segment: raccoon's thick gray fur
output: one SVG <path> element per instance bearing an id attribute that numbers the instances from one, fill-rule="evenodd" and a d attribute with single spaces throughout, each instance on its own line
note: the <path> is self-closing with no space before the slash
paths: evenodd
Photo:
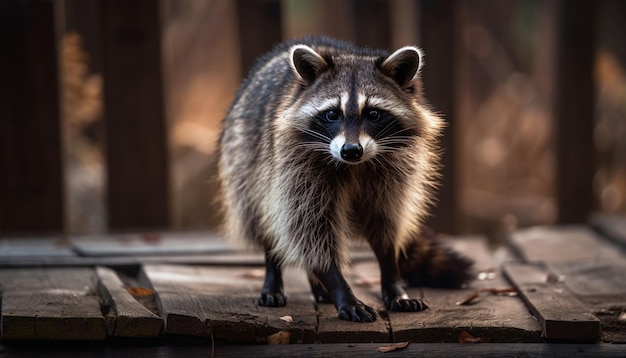
<path id="1" fill-rule="evenodd" d="M 433 283 L 442 286 L 458 286 L 468 279 L 469 261 L 421 234 L 420 226 L 433 199 L 431 193 L 437 178 L 437 140 L 443 125 L 442 119 L 427 107 L 423 98 L 419 73 L 423 63 L 421 50 L 412 46 L 404 47 L 390 54 L 384 51 L 359 48 L 351 44 L 324 38 L 308 38 L 282 44 L 260 59 L 240 88 L 224 120 L 219 145 L 219 176 L 221 180 L 225 219 L 224 229 L 227 236 L 257 243 L 266 250 L 267 275 L 258 304 L 279 307 L 287 302 L 283 293 L 281 267 L 291 264 L 304 267 L 309 274 L 313 292 L 318 301 L 334 302 L 340 318 L 357 321 L 376 320 L 376 311 L 355 298 L 341 273 L 341 268 L 348 260 L 349 239 L 364 237 L 371 245 L 380 263 L 382 293 L 385 306 L 391 310 L 418 311 L 427 307 L 422 301 L 408 298 L 402 286 L 405 281 Z M 444 266 L 433 271 L 423 265 L 428 262 Z M 439 272 L 444 281 L 428 276 L 427 272 Z"/>

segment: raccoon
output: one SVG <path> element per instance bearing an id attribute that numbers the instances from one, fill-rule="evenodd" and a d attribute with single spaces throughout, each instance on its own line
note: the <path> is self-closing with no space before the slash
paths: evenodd
<path id="1" fill-rule="evenodd" d="M 419 229 L 432 201 L 437 179 L 437 141 L 444 124 L 441 118 L 428 108 L 423 97 L 420 76 L 423 60 L 422 50 L 413 46 L 403 47 L 392 53 L 364 48 L 327 38 L 310 37 L 281 44 L 259 60 L 244 81 L 224 119 L 218 147 L 219 155 L 218 172 L 225 218 L 224 231 L 227 236 L 256 243 L 265 250 L 266 276 L 257 304 L 264 306 L 282 306 L 286 304 L 281 271 L 285 265 L 301 265 L 307 272 L 315 300 L 335 304 L 340 319 L 363 322 L 376 321 L 377 311 L 356 298 L 340 270 L 349 260 L 347 245 L 352 238 L 365 237 L 380 264 L 382 298 L 386 309 L 394 311 L 418 311 L 428 308 L 424 301 L 408 297 L 404 284 L 458 287 L 469 279 L 470 261 L 440 244 L 432 235 L 426 235 Z"/>

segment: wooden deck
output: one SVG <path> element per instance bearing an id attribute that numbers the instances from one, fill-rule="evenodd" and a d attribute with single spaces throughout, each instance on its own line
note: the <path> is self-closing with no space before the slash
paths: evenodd
<path id="1" fill-rule="evenodd" d="M 491 251 L 482 237 L 458 237 L 449 239 L 450 244 L 475 260 L 476 279 L 466 288 L 458 290 L 410 289 L 410 294 L 424 299 L 432 309 L 417 313 L 385 312 L 380 299 L 377 264 L 366 247 L 354 246 L 353 265 L 346 269 L 346 275 L 358 297 L 379 310 L 381 318 L 372 324 L 355 323 L 338 320 L 333 306 L 314 303 L 303 272 L 289 269 L 285 275 L 288 306 L 280 308 L 259 307 L 254 303 L 264 276 L 261 254 L 233 250 L 217 236 L 206 233 L 121 235 L 104 238 L 78 237 L 67 240 L 56 238 L 0 239 L 1 332 L 3 344 L 9 347 L 35 341 L 49 341 L 151 342 L 158 345 L 181 337 L 202 344 L 216 343 L 214 349 L 229 352 L 228 344 L 257 343 L 343 344 L 337 352 L 344 352 L 348 344 L 371 343 L 381 346 L 394 342 L 431 343 L 477 342 L 502 343 L 626 343 L 626 222 L 625 218 L 597 217 L 588 226 L 536 227 L 515 232 L 510 236 L 510 247 Z M 626 352 L 626 345 L 611 345 L 607 352 Z"/>

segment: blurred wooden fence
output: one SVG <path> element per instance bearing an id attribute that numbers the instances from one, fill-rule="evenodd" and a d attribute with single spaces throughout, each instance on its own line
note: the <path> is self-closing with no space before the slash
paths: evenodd
<path id="1" fill-rule="evenodd" d="M 0 74 L 0 235 L 19 233 L 64 232 L 65 213 L 60 108 L 59 102 L 58 45 L 59 21 L 68 29 L 75 29 L 86 38 L 87 50 L 93 57 L 94 70 L 104 74 L 105 106 L 108 225 L 111 230 L 137 229 L 167 229 L 170 225 L 169 171 L 161 64 L 160 2 L 151 0 L 70 0 L 60 1 L 30 0 L 5 0 L 0 3 L 0 46 L 2 50 Z M 592 177 L 594 171 L 592 139 L 593 108 L 594 0 L 569 1 L 559 0 L 555 21 L 557 25 L 556 56 L 558 63 L 554 72 L 556 133 L 555 142 L 557 159 L 556 192 L 559 222 L 583 222 L 593 208 Z M 426 94 L 435 109 L 445 114 L 450 125 L 444 137 L 444 178 L 436 208 L 430 224 L 439 230 L 455 233 L 458 227 L 459 198 L 456 168 L 462 154 L 455 150 L 458 141 L 452 130 L 456 116 L 455 61 L 461 49 L 456 45 L 459 1 L 420 0 L 419 11 L 413 14 L 421 35 L 420 46 L 428 49 L 428 69 L 423 76 Z M 329 35 L 340 37 L 373 47 L 391 48 L 391 0 L 322 0 L 329 25 Z M 245 73 L 257 56 L 268 50 L 283 38 L 280 0 L 237 0 L 241 62 Z M 371 31 L 371 21 L 376 21 L 386 31 Z M 60 6 L 64 17 L 58 17 Z"/>

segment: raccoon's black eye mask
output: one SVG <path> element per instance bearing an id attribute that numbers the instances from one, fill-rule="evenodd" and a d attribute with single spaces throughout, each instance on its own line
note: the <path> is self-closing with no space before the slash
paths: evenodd
<path id="1" fill-rule="evenodd" d="M 393 119 L 392 115 L 387 111 L 375 108 L 365 108 L 362 113 L 361 118 L 370 122 L 383 121 Z M 339 121 L 343 119 L 343 112 L 339 109 L 330 109 L 323 111 L 319 112 L 315 117 L 317 120 L 327 122 L 334 122 Z"/>

